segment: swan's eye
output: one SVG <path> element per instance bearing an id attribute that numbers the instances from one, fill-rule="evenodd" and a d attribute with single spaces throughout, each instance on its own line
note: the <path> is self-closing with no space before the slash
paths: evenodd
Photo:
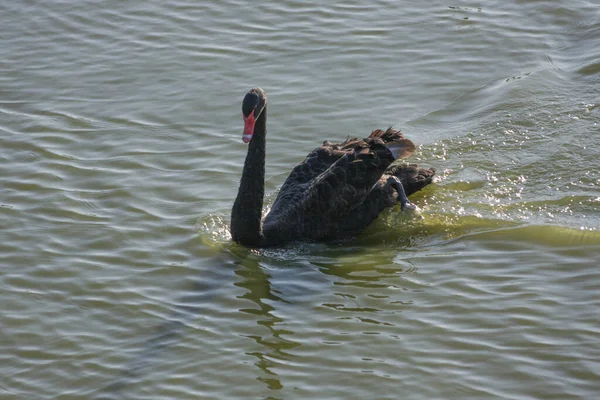
<path id="1" fill-rule="evenodd" d="M 260 101 L 258 105 L 254 108 L 254 116 L 257 120 L 259 117 L 262 113 L 264 109 L 264 102 L 262 101 Z"/>

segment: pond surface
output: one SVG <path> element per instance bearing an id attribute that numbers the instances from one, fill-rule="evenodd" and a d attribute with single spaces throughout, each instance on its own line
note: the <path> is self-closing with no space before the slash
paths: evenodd
<path id="1" fill-rule="evenodd" d="M 294 1 L 42 1 L 27 0 L 0 4 L 2 60 L 0 64 L 0 304 L 0 399 L 594 399 L 600 392 L 600 59 L 600 5 L 581 0 L 455 2 L 348 1 L 337 5 Z M 334 244 L 293 244 L 281 249 L 249 250 L 229 242 L 228 223 L 247 147 L 242 142 L 241 99 L 250 87 L 262 86 L 270 96 L 266 194 L 268 207 L 291 168 L 325 139 L 339 141 L 394 124 L 419 146 L 409 161 L 438 169 L 437 181 L 411 198 L 423 210 L 421 218 L 408 218 L 395 209 L 385 213 L 356 240 Z"/>

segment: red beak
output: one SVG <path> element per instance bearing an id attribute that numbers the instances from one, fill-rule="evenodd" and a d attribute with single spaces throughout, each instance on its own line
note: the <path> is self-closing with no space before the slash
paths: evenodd
<path id="1" fill-rule="evenodd" d="M 243 141 L 245 143 L 249 143 L 254 133 L 254 129 L 256 120 L 253 113 L 252 113 L 247 117 L 243 115 L 244 122 Z"/>

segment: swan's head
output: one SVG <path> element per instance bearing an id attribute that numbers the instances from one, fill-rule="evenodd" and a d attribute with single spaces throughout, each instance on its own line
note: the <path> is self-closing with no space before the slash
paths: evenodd
<path id="1" fill-rule="evenodd" d="M 246 143 L 250 142 L 254 133 L 255 124 L 265 108 L 267 101 L 266 93 L 262 89 L 257 87 L 250 90 L 243 99 L 242 108 L 242 114 L 244 122 L 243 141 Z"/>

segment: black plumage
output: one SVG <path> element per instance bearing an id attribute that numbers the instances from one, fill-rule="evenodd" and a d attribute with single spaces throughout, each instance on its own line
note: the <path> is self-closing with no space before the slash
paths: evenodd
<path id="1" fill-rule="evenodd" d="M 407 196 L 430 184 L 436 170 L 420 168 L 413 164 L 392 164 L 396 159 L 409 156 L 415 149 L 414 144 L 395 129 L 375 130 L 365 139 L 349 139 L 339 144 L 333 144 L 327 141 L 308 155 L 305 160 L 294 168 L 282 186 L 270 212 L 261 224 L 262 205 L 264 194 L 264 173 L 267 101 L 265 92 L 255 87 L 244 97 L 243 110 L 245 122 L 244 139 L 250 141 L 237 198 L 232 209 L 231 230 L 233 240 L 247 246 L 268 246 L 279 245 L 296 240 L 324 241 L 337 239 L 357 234 L 372 222 L 382 210 L 398 203 L 403 188 Z"/>

